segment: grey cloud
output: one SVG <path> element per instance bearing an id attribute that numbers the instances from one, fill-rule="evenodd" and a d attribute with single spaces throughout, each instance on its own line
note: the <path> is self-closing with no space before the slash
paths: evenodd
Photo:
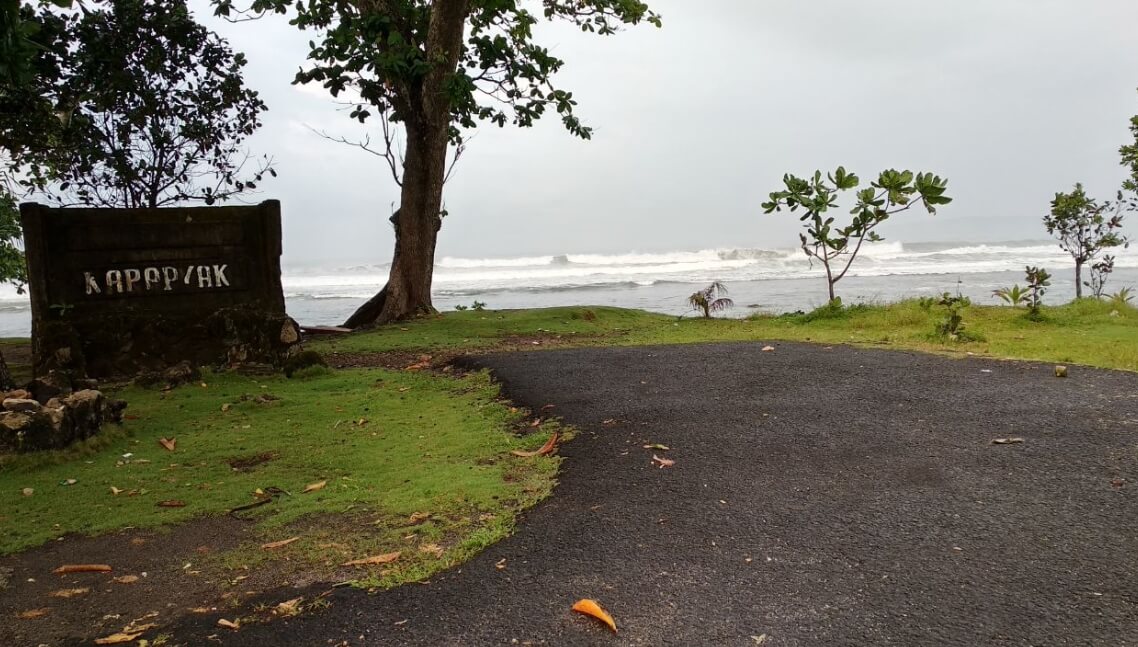
<path id="1" fill-rule="evenodd" d="M 1038 222 L 1052 194 L 1082 180 L 1097 195 L 1111 195 L 1122 176 L 1116 150 L 1125 141 L 1128 116 L 1138 113 L 1137 3 L 1130 0 L 1054 1 L 1049 0 L 865 1 L 650 0 L 665 17 L 664 30 L 641 26 L 609 38 L 584 35 L 564 26 L 542 26 L 541 35 L 568 64 L 559 79 L 580 101 L 580 115 L 597 130 L 593 142 L 574 141 L 553 118 L 530 130 L 483 128 L 478 132 L 447 190 L 448 219 L 441 234 L 440 255 L 478 256 L 793 245 L 796 219 L 761 215 L 758 205 L 786 171 L 802 173 L 843 163 L 864 176 L 890 165 L 932 170 L 948 177 L 956 202 L 932 219 L 914 214 L 888 223 L 884 234 L 897 240 L 988 240 L 1044 237 Z M 399 195 L 380 159 L 314 137 L 302 123 L 349 136 L 363 134 L 325 96 L 288 85 L 305 56 L 307 39 L 281 20 L 234 25 L 209 21 L 250 57 L 249 82 L 264 94 L 271 108 L 253 146 L 279 159 L 281 178 L 263 188 L 285 203 L 287 262 L 387 261 L 393 240 L 384 218 Z M 194 3 L 203 19 L 208 13 L 205 0 Z"/>

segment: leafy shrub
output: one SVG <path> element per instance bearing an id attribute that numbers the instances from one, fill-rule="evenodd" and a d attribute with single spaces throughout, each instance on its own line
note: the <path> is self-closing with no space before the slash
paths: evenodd
<path id="1" fill-rule="evenodd" d="M 966 332 L 963 320 L 963 313 L 971 304 L 970 299 L 958 293 L 954 296 L 946 292 L 936 301 L 936 305 L 944 308 L 944 318 L 938 323 L 936 329 L 939 336 L 948 338 L 954 341 L 961 341 L 978 340 L 974 337 Z"/>
<path id="2" fill-rule="evenodd" d="M 1110 303 L 1117 308 L 1130 306 L 1134 298 L 1133 293 L 1133 288 L 1129 287 L 1119 289 L 1119 291 L 1109 296 Z"/>
<path id="3" fill-rule="evenodd" d="M 706 288 L 689 295 L 688 302 L 692 309 L 701 312 L 704 318 L 711 318 L 712 313 L 728 309 L 734 306 L 733 301 L 727 297 L 727 287 L 720 282 L 715 281 Z"/>
<path id="4" fill-rule="evenodd" d="M 1032 266 L 1026 266 L 1025 271 L 1027 286 L 1029 312 L 1028 313 L 1028 318 L 1034 320 L 1042 320 L 1042 314 L 1041 309 L 1042 305 L 1042 298 L 1045 292 L 1046 287 L 1050 286 L 1050 280 L 1051 276 L 1045 269 Z"/>
<path id="5" fill-rule="evenodd" d="M 327 369 L 327 363 L 321 354 L 313 350 L 304 350 L 286 359 L 283 367 L 286 377 L 292 378 L 300 372 L 313 367 L 322 367 Z"/>
<path id="6" fill-rule="evenodd" d="M 1016 284 L 1010 288 L 1006 287 L 993 290 L 993 295 L 999 298 L 1014 308 L 1024 304 L 1028 299 L 1028 291 Z"/>

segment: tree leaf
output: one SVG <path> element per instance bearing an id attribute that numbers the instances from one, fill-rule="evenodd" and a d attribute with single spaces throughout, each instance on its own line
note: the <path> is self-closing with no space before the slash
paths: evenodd
<path id="1" fill-rule="evenodd" d="M 534 451 L 529 451 L 515 450 L 511 452 L 512 455 L 525 458 L 534 457 L 540 455 L 547 455 L 552 453 L 555 449 L 559 436 L 559 432 L 554 432 L 542 447 Z"/>
<path id="2" fill-rule="evenodd" d="M 144 631 L 130 633 L 120 632 L 101 638 L 99 638 L 94 641 L 96 645 L 111 645 L 122 644 L 132 642 L 145 633 Z"/>
<path id="3" fill-rule="evenodd" d="M 355 566 L 363 566 L 387 564 L 396 561 L 401 555 L 401 551 L 378 555 L 343 563 L 340 565 L 346 567 Z"/>
<path id="4" fill-rule="evenodd" d="M 617 633 L 617 627 L 615 621 L 612 616 L 601 607 L 599 603 L 591 599 L 581 599 L 572 606 L 572 611 L 590 616 L 604 623 L 613 633 Z"/>
<path id="5" fill-rule="evenodd" d="M 108 572 L 112 571 L 112 566 L 104 564 L 65 564 L 53 570 L 53 573 L 58 575 L 78 573 L 97 572 Z"/>
<path id="6" fill-rule="evenodd" d="M 308 493 L 321 490 L 326 487 L 328 481 L 324 480 L 307 485 L 304 489 L 302 493 Z"/>
<path id="7" fill-rule="evenodd" d="M 292 537 L 288 539 L 267 543 L 262 545 L 261 548 L 265 550 L 275 550 L 286 546 L 299 540 L 299 536 L 295 537 Z"/>

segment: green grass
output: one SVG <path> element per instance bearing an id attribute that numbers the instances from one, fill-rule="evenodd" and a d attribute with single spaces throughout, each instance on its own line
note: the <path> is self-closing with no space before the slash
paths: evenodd
<path id="1" fill-rule="evenodd" d="M 278 487 L 292 493 L 255 510 L 259 533 L 266 542 L 302 534 L 306 540 L 274 554 L 302 555 L 328 536 L 328 529 L 305 523 L 316 515 L 339 514 L 353 529 L 339 538 L 344 559 L 363 557 L 362 551 L 407 550 L 404 531 L 413 513 L 431 513 L 429 521 L 415 525 L 427 540 L 446 545 L 445 554 L 435 556 L 411 548 L 397 570 L 386 577 L 389 584 L 431 573 L 469 555 L 469 546 L 495 540 L 510 532 L 516 513 L 550 493 L 559 460 L 552 458 L 521 459 L 510 455 L 511 450 L 538 447 L 557 426 L 552 421 L 524 439 L 514 433 L 525 414 L 499 401 L 498 389 L 483 372 L 459 378 L 379 370 L 343 370 L 305 379 L 253 378 L 232 374 L 207 375 L 205 385 L 188 385 L 166 393 L 131 387 L 117 394 L 131 404 L 121 433 L 110 429 L 99 445 L 45 454 L 10 457 L 0 468 L 0 552 L 9 553 L 70 533 L 97 534 L 124 527 L 151 527 L 224 512 L 253 500 L 257 488 Z M 231 461 L 268 453 L 272 459 L 245 471 L 234 471 Z M 158 444 L 161 437 L 177 438 L 176 450 L 170 453 Z M 246 397 L 271 393 L 280 399 L 262 403 Z M 185 508 L 165 508 L 156 504 L 169 500 L 184 501 Z M 305 485 L 326 481 L 325 488 L 305 494 Z"/>
<path id="2" fill-rule="evenodd" d="M 757 315 L 744 320 L 682 318 L 626 309 L 599 307 L 581 307 L 507 311 L 456 312 L 349 336 L 324 340 L 314 347 L 324 352 L 361 352 L 471 350 L 499 348 L 521 338 L 523 347 L 674 344 L 722 341 L 805 341 L 880 346 L 951 354 L 973 354 L 1007 358 L 1065 362 L 1134 371 L 1138 370 L 1138 310 L 1130 306 L 1118 307 L 1091 299 L 1044 309 L 1044 322 L 1029 321 L 1023 308 L 972 306 L 963 314 L 967 332 L 981 341 L 957 342 L 937 336 L 934 332 L 943 315 L 940 308 L 924 309 L 914 300 L 886 305 L 857 305 L 836 313 L 824 311 L 799 315 Z M 544 340 L 541 346 L 529 346 L 524 340 L 532 338 Z"/>
<path id="3" fill-rule="evenodd" d="M 400 560 L 384 568 L 359 571 L 362 585 L 382 587 L 418 580 L 461 562 L 511 532 L 519 512 L 552 492 L 558 459 L 517 459 L 509 451 L 539 446 L 558 426 L 552 420 L 524 439 L 515 433 L 525 414 L 500 401 L 497 388 L 483 372 L 459 378 L 405 370 L 310 370 L 304 379 L 254 378 L 225 373 L 206 377 L 207 386 L 188 385 L 167 393 L 130 387 L 117 394 L 130 402 L 127 423 L 69 451 L 6 458 L 0 465 L 0 554 L 17 551 L 69 533 L 97 534 L 128 527 L 154 527 L 225 512 L 253 500 L 255 490 L 277 486 L 292 493 L 254 511 L 258 541 L 216 558 L 220 567 L 253 568 L 272 562 L 276 569 L 322 569 L 333 574 L 341 561 L 399 550 Z M 308 346 L 321 352 L 431 354 L 594 345 L 644 345 L 726 341 L 765 342 L 793 340 L 1060 362 L 1138 371 L 1138 309 L 1086 300 L 1045 309 L 1043 321 L 1029 321 L 1023 309 L 970 306 L 963 315 L 967 331 L 978 341 L 956 342 L 934 334 L 942 313 L 913 301 L 780 316 L 760 315 L 740 320 L 682 318 L 609 307 L 580 307 L 533 310 L 455 312 L 362 333 L 323 339 Z M 263 453 L 273 458 L 249 470 L 234 471 L 231 462 Z M 296 536 L 301 539 L 278 552 L 261 551 L 258 544 Z M 171 453 L 158 446 L 159 437 L 177 437 L 177 450 Z M 184 500 L 185 508 L 157 507 L 164 500 Z M 250 396 L 272 394 L 280 399 L 260 404 Z M 325 488 L 305 494 L 305 485 L 323 481 Z"/>

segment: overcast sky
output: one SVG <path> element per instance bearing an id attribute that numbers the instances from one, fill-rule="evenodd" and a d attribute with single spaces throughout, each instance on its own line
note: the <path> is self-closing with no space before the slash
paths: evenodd
<path id="1" fill-rule="evenodd" d="M 1112 197 L 1124 175 L 1116 150 L 1126 141 L 1129 116 L 1138 113 L 1138 1 L 1129 0 L 647 0 L 664 18 L 663 30 L 644 25 L 607 38 L 559 26 L 543 27 L 539 38 L 567 63 L 558 81 L 579 100 L 579 114 L 596 132 L 588 143 L 566 134 L 555 117 L 533 129 L 480 128 L 445 191 L 448 216 L 440 236 L 439 256 L 488 257 L 590 252 L 659 251 L 721 247 L 788 247 L 795 244 L 798 220 L 788 214 L 764 216 L 759 205 L 787 171 L 802 174 L 843 164 L 864 178 L 888 167 L 928 170 L 947 177 L 954 202 L 934 217 L 912 212 L 889 222 L 882 231 L 887 239 L 906 241 L 984 241 L 1046 238 L 1039 221 L 1054 193 L 1082 180 L 1095 195 Z M 199 17 L 248 55 L 247 83 L 262 94 L 270 109 L 252 147 L 276 158 L 280 178 L 263 184 L 263 195 L 283 201 L 286 264 L 388 261 L 393 241 L 386 217 L 399 194 L 381 158 L 316 137 L 305 125 L 350 137 L 362 134 L 322 90 L 289 85 L 306 56 L 308 38 L 279 18 L 233 25 L 212 19 L 207 0 L 190 0 Z"/>

